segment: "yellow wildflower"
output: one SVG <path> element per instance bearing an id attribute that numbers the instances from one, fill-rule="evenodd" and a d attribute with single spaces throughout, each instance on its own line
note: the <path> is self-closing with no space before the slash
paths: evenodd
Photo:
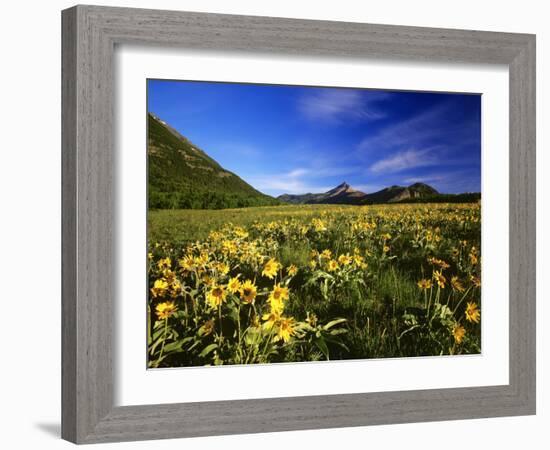
<path id="1" fill-rule="evenodd" d="M 160 297 L 164 295 L 168 289 L 169 285 L 164 279 L 156 279 L 154 283 L 153 288 L 151 288 L 151 293 L 154 299 L 155 298 Z"/>
<path id="2" fill-rule="evenodd" d="M 338 261 L 340 264 L 345 266 L 351 264 L 352 260 L 353 261 L 352 257 L 348 254 L 343 254 L 339 256 Z"/>
<path id="3" fill-rule="evenodd" d="M 204 267 L 208 263 L 209 259 L 208 253 L 204 252 L 201 252 L 200 256 L 196 257 L 195 259 L 196 265 Z"/>
<path id="4" fill-rule="evenodd" d="M 170 295 L 173 297 L 177 297 L 181 292 L 182 290 L 182 286 L 179 280 L 175 279 L 174 279 L 170 285 L 169 288 Z"/>
<path id="5" fill-rule="evenodd" d="M 166 319 L 173 315 L 176 312 L 177 308 L 174 302 L 168 301 L 170 302 L 166 302 L 160 303 L 156 306 L 156 311 L 157 317 L 161 320 Z"/>
<path id="6" fill-rule="evenodd" d="M 461 282 L 456 275 L 451 278 L 451 283 L 452 289 L 458 292 L 463 292 L 465 289 Z"/>
<path id="7" fill-rule="evenodd" d="M 458 324 L 455 324 L 452 331 L 453 336 L 456 343 L 459 344 L 462 342 L 464 337 L 466 333 L 466 331 L 464 327 Z"/>
<path id="8" fill-rule="evenodd" d="M 174 282 L 175 280 L 175 273 L 169 269 L 164 269 L 162 273 L 164 279 L 170 284 Z"/>
<path id="9" fill-rule="evenodd" d="M 206 321 L 201 327 L 200 327 L 198 332 L 200 336 L 207 336 L 211 334 L 214 331 L 215 323 L 213 319 Z"/>
<path id="10" fill-rule="evenodd" d="M 277 333 L 273 341 L 278 341 L 282 339 L 284 343 L 288 342 L 295 333 L 295 322 L 294 318 L 291 317 L 287 318 L 282 318 L 279 320 Z"/>
<path id="11" fill-rule="evenodd" d="M 434 271 L 433 273 L 433 277 L 434 279 L 437 283 L 440 288 L 445 288 L 446 281 L 447 281 L 445 277 L 441 272 L 442 271 Z"/>
<path id="12" fill-rule="evenodd" d="M 353 258 L 353 262 L 355 266 L 359 268 L 366 269 L 368 266 L 368 264 L 364 262 L 364 258 L 360 255 L 358 254 L 354 254 Z"/>
<path id="13" fill-rule="evenodd" d="M 282 310 L 284 307 L 284 303 L 289 297 L 289 289 L 286 287 L 281 287 L 280 284 L 276 284 L 273 289 L 269 296 L 270 305 L 272 309 Z"/>
<path id="14" fill-rule="evenodd" d="M 168 269 L 171 267 L 171 260 L 169 257 L 165 257 L 167 258 L 160 259 L 157 263 L 159 270 Z"/>
<path id="15" fill-rule="evenodd" d="M 331 272 L 332 272 L 338 269 L 338 263 L 336 260 L 332 259 L 327 263 L 327 270 Z"/>
<path id="16" fill-rule="evenodd" d="M 214 278 L 207 274 L 206 274 L 201 277 L 202 282 L 207 286 L 212 286 L 214 283 Z"/>
<path id="17" fill-rule="evenodd" d="M 215 266 L 215 268 L 218 272 L 221 275 L 225 275 L 229 272 L 230 268 L 229 265 L 224 262 L 218 262 Z"/>
<path id="18" fill-rule="evenodd" d="M 441 267 L 441 269 L 446 269 L 450 267 L 450 265 L 443 260 L 432 257 L 428 257 L 428 262 L 434 265 Z"/>
<path id="19" fill-rule="evenodd" d="M 479 277 L 472 275 L 470 276 L 470 280 L 474 286 L 479 288 L 481 285 L 481 281 Z"/>
<path id="20" fill-rule="evenodd" d="M 240 290 L 241 286 L 241 284 L 238 278 L 239 277 L 234 277 L 230 279 L 228 283 L 227 288 L 229 291 L 230 292 L 234 294 L 238 292 Z"/>
<path id="21" fill-rule="evenodd" d="M 179 264 L 182 269 L 189 271 L 193 270 L 195 268 L 195 264 L 193 256 L 189 255 L 185 256 L 179 260 Z"/>
<path id="22" fill-rule="evenodd" d="M 266 329 L 270 330 L 273 326 L 277 324 L 281 317 L 282 311 L 271 309 L 272 310 L 268 313 L 267 313 L 262 316 L 262 320 L 264 321 L 263 327 Z"/>
<path id="23" fill-rule="evenodd" d="M 271 279 L 275 277 L 280 267 L 280 265 L 275 259 L 271 258 L 267 262 L 264 266 L 262 273 L 262 275 L 270 279 Z"/>
<path id="24" fill-rule="evenodd" d="M 298 270 L 298 268 L 293 264 L 291 264 L 287 269 L 287 271 L 288 275 L 293 277 L 294 276 L 297 274 Z"/>
<path id="25" fill-rule="evenodd" d="M 466 307 L 465 312 L 466 319 L 470 322 L 475 323 L 479 323 L 480 319 L 480 312 L 476 303 L 474 302 L 468 302 Z"/>
<path id="26" fill-rule="evenodd" d="M 477 265 L 478 261 L 478 259 L 477 254 L 478 256 L 477 248 L 474 246 L 472 246 L 470 250 L 469 255 L 470 263 L 473 265 Z"/>
<path id="27" fill-rule="evenodd" d="M 207 298 L 206 298 L 208 305 L 212 308 L 216 308 L 222 304 L 226 299 L 227 293 L 223 286 L 218 285 L 213 287 L 207 294 Z"/>
<path id="28" fill-rule="evenodd" d="M 427 279 L 422 279 L 418 281 L 417 284 L 420 289 L 425 290 L 429 289 L 432 287 L 432 283 L 431 280 Z"/>
<path id="29" fill-rule="evenodd" d="M 327 229 L 325 223 L 320 219 L 315 218 L 312 220 L 312 224 L 315 230 L 315 231 L 319 232 L 326 231 Z"/>
<path id="30" fill-rule="evenodd" d="M 257 289 L 256 287 L 251 280 L 246 280 L 245 282 L 241 284 L 240 289 L 240 294 L 241 298 L 245 303 L 252 304 L 254 301 L 257 294 Z"/>

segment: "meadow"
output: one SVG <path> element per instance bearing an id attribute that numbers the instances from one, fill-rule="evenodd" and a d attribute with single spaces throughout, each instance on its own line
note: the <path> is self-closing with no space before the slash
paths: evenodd
<path id="1" fill-rule="evenodd" d="M 459 204 L 433 203 L 362 206 L 318 205 L 274 206 L 216 210 L 151 210 L 148 214 L 148 364 L 150 368 L 216 365 L 466 354 L 481 353 L 481 227 L 479 203 Z"/>

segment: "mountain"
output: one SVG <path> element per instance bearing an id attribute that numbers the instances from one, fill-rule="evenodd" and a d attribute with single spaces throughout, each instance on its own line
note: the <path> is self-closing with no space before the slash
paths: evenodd
<path id="1" fill-rule="evenodd" d="M 360 191 L 354 189 L 348 184 L 345 182 L 324 193 L 315 194 L 309 193 L 300 195 L 284 194 L 278 197 L 278 200 L 288 203 L 297 204 L 360 204 L 362 199 L 367 195 Z"/>
<path id="2" fill-rule="evenodd" d="M 148 189 L 149 207 L 155 209 L 191 208 L 196 209 L 215 209 L 254 206 L 274 205 L 281 203 L 272 197 L 259 192 L 235 174 L 225 169 L 217 162 L 164 121 L 149 112 L 148 117 L 148 143 L 147 147 L 148 165 Z"/>
<path id="3" fill-rule="evenodd" d="M 297 204 L 356 204 L 391 203 L 413 199 L 420 199 L 426 197 L 431 197 L 439 195 L 437 191 L 429 185 L 422 183 L 415 183 L 408 187 L 398 186 L 392 186 L 377 192 L 369 194 L 353 189 L 350 185 L 344 182 L 333 189 L 324 193 L 316 194 L 311 193 L 299 195 L 284 194 L 278 197 L 278 200 L 288 203 Z"/>
<path id="4" fill-rule="evenodd" d="M 384 203 L 393 203 L 406 200 L 427 197 L 437 195 L 440 193 L 432 187 L 423 183 L 415 183 L 407 187 L 399 186 L 395 185 L 367 195 L 363 199 L 363 204 Z"/>

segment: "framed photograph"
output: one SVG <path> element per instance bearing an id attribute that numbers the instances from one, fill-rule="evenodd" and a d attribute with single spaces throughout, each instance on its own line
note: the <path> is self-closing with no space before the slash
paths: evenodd
<path id="1" fill-rule="evenodd" d="M 63 344 L 62 436 L 70 442 L 89 443 L 535 414 L 535 39 L 533 35 L 86 6 L 63 10 Z"/>

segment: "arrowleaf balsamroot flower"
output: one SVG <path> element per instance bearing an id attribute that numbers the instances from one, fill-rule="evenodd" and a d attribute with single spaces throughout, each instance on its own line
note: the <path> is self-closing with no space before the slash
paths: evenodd
<path id="1" fill-rule="evenodd" d="M 274 278 L 276 275 L 281 266 L 275 259 L 271 258 L 266 263 L 263 268 L 262 275 L 270 279 Z"/>
<path id="2" fill-rule="evenodd" d="M 229 291 L 230 292 L 234 294 L 240 291 L 241 287 L 241 284 L 239 279 L 237 278 L 239 277 L 234 277 L 230 279 L 228 283 L 227 288 Z"/>
<path id="3" fill-rule="evenodd" d="M 295 333 L 295 321 L 293 317 L 284 318 L 284 317 L 279 320 L 277 333 L 274 339 L 275 343 L 276 342 L 282 339 L 284 343 L 288 342 Z"/>
<path id="4" fill-rule="evenodd" d="M 284 303 L 289 297 L 289 288 L 280 286 L 280 284 L 276 284 L 273 289 L 269 296 L 269 301 L 272 309 L 283 311 L 284 307 Z"/>
<path id="5" fill-rule="evenodd" d="M 466 331 L 464 327 L 458 324 L 455 324 L 452 331 L 453 336 L 456 343 L 459 344 L 463 341 Z"/>
<path id="6" fill-rule="evenodd" d="M 442 273 L 441 271 L 434 271 L 433 276 L 434 279 L 437 283 L 440 288 L 444 289 L 447 281 L 445 277 Z"/>
<path id="7" fill-rule="evenodd" d="M 270 312 L 266 313 L 262 316 L 262 320 L 264 321 L 263 327 L 268 330 L 269 330 L 276 324 L 277 324 L 281 317 L 282 311 L 277 310 L 272 308 Z"/>
<path id="8" fill-rule="evenodd" d="M 298 268 L 293 264 L 291 264 L 287 269 L 287 271 L 288 275 L 292 277 L 296 275 L 298 271 Z"/>
<path id="9" fill-rule="evenodd" d="M 345 266 L 349 265 L 353 261 L 352 257 L 348 254 L 343 254 L 338 257 L 338 261 L 341 265 Z"/>
<path id="10" fill-rule="evenodd" d="M 163 320 L 168 318 L 174 314 L 177 310 L 177 308 L 174 302 L 168 301 L 170 302 L 166 302 L 160 303 L 158 304 L 155 309 L 157 316 L 160 320 Z"/>
<path id="11" fill-rule="evenodd" d="M 425 290 L 429 289 L 432 287 L 432 283 L 431 280 L 427 279 L 422 279 L 418 281 L 417 284 L 420 289 Z"/>
<path id="12" fill-rule="evenodd" d="M 167 258 L 160 259 L 157 264 L 159 270 L 168 269 L 171 267 L 171 260 L 169 257 L 165 257 Z"/>
<path id="13" fill-rule="evenodd" d="M 247 280 L 241 284 L 240 289 L 240 296 L 243 302 L 250 304 L 254 303 L 257 293 L 257 289 L 251 280 Z"/>
<path id="14" fill-rule="evenodd" d="M 339 266 L 337 261 L 333 259 L 331 259 L 327 264 L 327 270 L 331 272 L 332 272 L 337 270 Z"/>
<path id="15" fill-rule="evenodd" d="M 451 285 L 452 289 L 458 292 L 463 292 L 465 289 L 461 282 L 457 276 L 452 276 L 451 279 Z"/>
<path id="16" fill-rule="evenodd" d="M 466 319 L 470 322 L 475 323 L 479 323 L 480 319 L 480 312 L 476 303 L 474 302 L 468 302 L 466 307 L 465 312 Z"/>
<path id="17" fill-rule="evenodd" d="M 202 336 L 207 336 L 211 334 L 214 330 L 215 326 L 214 320 L 210 319 L 201 326 L 199 330 L 199 335 Z"/>
<path id="18" fill-rule="evenodd" d="M 470 280 L 474 286 L 479 288 L 481 285 L 481 281 L 479 277 L 472 275 L 470 276 Z"/>
<path id="19" fill-rule="evenodd" d="M 154 283 L 153 288 L 151 288 L 151 293 L 153 298 L 162 297 L 166 292 L 169 287 L 169 286 L 168 282 L 163 279 L 156 279 Z"/>
<path id="20" fill-rule="evenodd" d="M 220 285 L 213 287 L 207 294 L 206 300 L 208 304 L 211 308 L 216 308 L 222 304 L 226 299 L 227 293 L 224 287 Z"/>

